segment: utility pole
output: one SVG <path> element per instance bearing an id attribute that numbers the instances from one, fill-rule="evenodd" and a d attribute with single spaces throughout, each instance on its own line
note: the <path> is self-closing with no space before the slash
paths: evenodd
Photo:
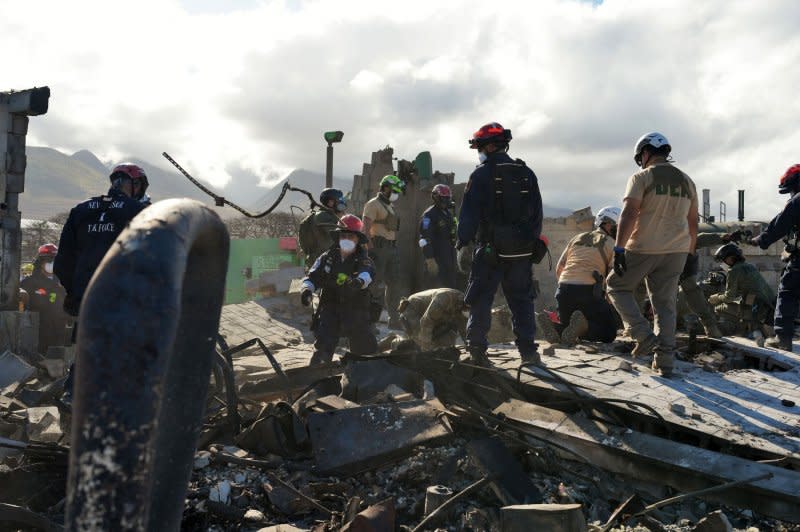
<path id="1" fill-rule="evenodd" d="M 333 168 L 333 143 L 341 142 L 343 135 L 343 131 L 329 131 L 324 133 L 324 138 L 327 142 L 326 157 L 326 177 L 325 188 L 331 188 L 333 184 L 332 180 Z"/>

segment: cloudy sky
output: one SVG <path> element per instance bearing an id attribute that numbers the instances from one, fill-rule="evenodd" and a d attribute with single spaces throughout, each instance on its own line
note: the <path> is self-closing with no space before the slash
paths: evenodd
<path id="1" fill-rule="evenodd" d="M 786 199 L 776 194 L 777 179 L 786 167 L 799 161 L 800 77 L 800 2 L 793 0 L 659 0 L 414 1 L 188 0 L 82 1 L 0 0 L 0 44 L 3 50 L 2 90 L 50 85 L 50 113 L 31 121 L 28 144 L 54 147 L 69 153 L 86 147 L 110 162 L 130 155 L 161 164 L 161 151 L 168 151 L 196 175 L 222 186 L 234 179 L 238 189 L 276 180 L 294 168 L 325 171 L 323 130 L 342 129 L 345 140 L 336 146 L 335 174 L 351 177 L 374 150 L 390 144 L 398 157 L 412 159 L 419 151 L 430 150 L 437 170 L 454 172 L 464 182 L 477 161 L 465 142 L 481 124 L 497 120 L 513 131 L 512 156 L 523 158 L 537 172 L 546 204 L 572 208 L 619 203 L 627 177 L 633 172 L 632 147 L 639 135 L 655 129 L 670 138 L 677 165 L 693 177 L 699 189 L 712 188 L 712 215 L 725 200 L 730 218 L 736 217 L 736 189 L 746 188 L 747 218 L 770 218 Z"/>

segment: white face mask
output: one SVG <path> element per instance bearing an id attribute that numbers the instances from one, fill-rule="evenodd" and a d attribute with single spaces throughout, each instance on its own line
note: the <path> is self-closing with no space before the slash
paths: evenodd
<path id="1" fill-rule="evenodd" d="M 399 198 L 399 194 L 394 192 L 393 191 L 390 195 L 390 199 L 389 197 L 390 202 L 394 202 Z"/>
<path id="2" fill-rule="evenodd" d="M 351 253 L 356 247 L 356 243 L 351 240 L 347 239 L 339 239 L 339 245 L 340 249 L 346 254 Z"/>
<path id="3" fill-rule="evenodd" d="M 487 155 L 484 153 L 483 152 L 479 152 L 478 155 L 479 162 L 482 164 L 483 163 L 487 160 Z"/>
<path id="4" fill-rule="evenodd" d="M 53 272 L 53 263 L 51 262 L 46 262 L 44 265 L 44 269 L 47 274 L 52 274 Z"/>

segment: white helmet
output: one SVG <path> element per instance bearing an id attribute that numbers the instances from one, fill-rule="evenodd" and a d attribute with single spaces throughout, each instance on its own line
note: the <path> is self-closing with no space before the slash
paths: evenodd
<path id="1" fill-rule="evenodd" d="M 665 136 L 657 132 L 652 132 L 642 136 L 636 143 L 634 153 L 634 160 L 638 166 L 640 163 L 640 155 L 645 146 L 651 146 L 654 148 L 658 148 L 666 146 L 668 152 L 671 151 L 671 146 Z"/>
<path id="2" fill-rule="evenodd" d="M 608 206 L 599 210 L 595 218 L 595 227 L 600 227 L 603 223 L 608 222 L 612 222 L 616 225 L 618 222 L 621 213 L 621 209 L 617 207 Z"/>

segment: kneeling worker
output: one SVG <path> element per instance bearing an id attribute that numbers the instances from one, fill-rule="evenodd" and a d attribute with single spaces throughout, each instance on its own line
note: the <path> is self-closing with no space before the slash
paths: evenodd
<path id="1" fill-rule="evenodd" d="M 763 324 L 772 325 L 774 310 L 777 297 L 775 292 L 754 265 L 747 262 L 740 248 L 735 243 L 729 243 L 719 247 L 714 256 L 715 260 L 723 263 L 729 267 L 724 293 L 712 294 L 707 300 L 711 305 L 715 305 L 715 311 L 721 316 L 721 322 L 734 321 L 737 325 L 734 330 L 724 331 L 729 334 L 738 333 L 747 334 L 751 332 L 759 331 L 761 335 L 756 334 L 756 339 L 759 344 L 763 344 L 764 329 Z M 734 320 L 722 320 L 725 316 L 732 316 Z M 739 327 L 740 322 L 743 326 Z"/>
<path id="2" fill-rule="evenodd" d="M 537 314 L 536 320 L 546 340 L 551 343 L 573 344 L 579 339 L 602 342 L 611 342 L 615 339 L 617 331 L 617 320 L 613 309 L 606 299 L 604 289 L 605 279 L 613 267 L 613 249 L 620 209 L 611 206 L 600 209 L 595 218 L 595 230 L 577 235 L 570 241 L 559 259 L 556 269 L 558 284 L 556 295 L 559 316 L 562 326 L 557 326 L 543 313 Z"/>
<path id="3" fill-rule="evenodd" d="M 345 215 L 340 220 L 340 226 L 335 230 L 339 244 L 322 253 L 312 265 L 302 283 L 301 301 L 304 306 L 310 306 L 314 291 L 321 289 L 319 306 L 312 322 L 312 330 L 315 335 L 315 350 L 309 365 L 327 363 L 331 361 L 340 336 L 348 337 L 350 351 L 355 355 L 368 355 L 377 351 L 377 342 L 370 329 L 370 294 L 367 289 L 373 280 L 374 267 L 365 247 L 367 240 L 361 220 L 356 215 Z"/>
<path id="4" fill-rule="evenodd" d="M 458 334 L 465 338 L 467 318 L 464 313 L 468 309 L 464 303 L 464 294 L 459 290 L 445 288 L 427 290 L 413 294 L 407 298 L 401 299 L 398 309 L 403 326 L 410 339 L 414 340 L 422 350 L 429 350 L 444 347 L 450 347 L 454 345 Z"/>

